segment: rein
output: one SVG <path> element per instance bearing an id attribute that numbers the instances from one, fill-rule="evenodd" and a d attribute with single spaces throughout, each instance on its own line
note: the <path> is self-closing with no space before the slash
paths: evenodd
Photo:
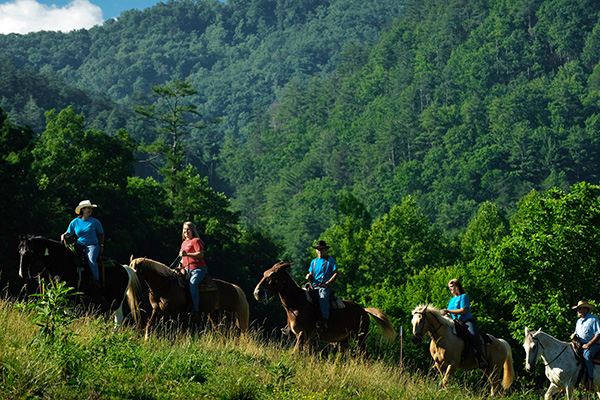
<path id="1" fill-rule="evenodd" d="M 426 310 L 418 312 L 415 313 L 420 314 L 425 317 L 425 319 L 429 325 L 433 326 L 427 313 L 425 312 Z M 435 335 L 438 331 L 444 324 L 438 321 L 438 327 L 433 330 L 433 333 L 431 330 L 429 331 L 434 339 L 435 339 Z"/>
<path id="2" fill-rule="evenodd" d="M 567 348 L 571 347 L 570 344 L 566 344 L 564 348 L 550 361 L 546 363 L 545 361 L 544 366 L 550 367 L 551 364 L 555 361 L 564 353 Z M 546 349 L 541 341 L 536 337 L 532 337 L 532 340 L 536 341 L 542 349 L 543 350 L 545 351 Z M 539 350 L 540 349 L 536 348 L 536 355 L 534 359 L 535 360 L 538 356 Z"/>

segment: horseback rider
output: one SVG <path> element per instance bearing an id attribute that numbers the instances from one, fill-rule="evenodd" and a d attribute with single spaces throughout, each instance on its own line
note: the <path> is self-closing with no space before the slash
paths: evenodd
<path id="1" fill-rule="evenodd" d="M 453 296 L 450 300 L 447 309 L 442 309 L 441 311 L 442 315 L 451 315 L 452 319 L 461 324 L 465 325 L 469 334 L 471 344 L 480 369 L 486 368 L 489 365 L 483 356 L 482 346 L 478 328 L 475 319 L 470 310 L 470 301 L 463 288 L 461 282 L 457 279 L 453 279 L 448 282 L 448 287 Z"/>
<path id="2" fill-rule="evenodd" d="M 61 235 L 61 242 L 73 235 L 77 235 L 77 244 L 82 248 L 92 275 L 92 280 L 90 286 L 90 292 L 98 292 L 101 286 L 99 282 L 99 276 L 98 257 L 103 253 L 104 249 L 105 234 L 102 225 L 98 219 L 92 217 L 93 208 L 97 208 L 97 204 L 92 204 L 90 200 L 82 200 L 76 208 L 75 212 L 78 216 L 71 221 L 66 232 Z"/>
<path id="3" fill-rule="evenodd" d="M 180 249 L 179 255 L 181 258 L 181 267 L 189 272 L 190 276 L 190 290 L 193 306 L 192 316 L 199 314 L 199 286 L 207 273 L 207 267 L 204 258 L 204 244 L 199 237 L 196 226 L 193 222 L 188 221 L 183 224 L 182 235 L 183 240 Z"/>
<path id="4" fill-rule="evenodd" d="M 329 317 L 329 301 L 331 293 L 331 285 L 338 277 L 338 271 L 336 261 L 333 257 L 326 255 L 329 247 L 324 240 L 319 240 L 316 245 L 312 246 L 315 250 L 317 254 L 317 258 L 313 259 L 310 264 L 309 271 L 305 279 L 311 282 L 313 286 L 317 291 L 319 298 L 319 305 L 321 313 L 321 320 L 317 322 L 317 329 L 322 330 L 327 328 Z"/>
<path id="5" fill-rule="evenodd" d="M 593 360 L 594 356 L 600 349 L 600 321 L 596 315 L 591 313 L 596 308 L 586 301 L 579 301 L 577 305 L 571 308 L 576 309 L 579 318 L 576 323 L 575 331 L 571 336 L 572 340 L 578 339 L 582 344 L 584 358 L 587 371 L 587 375 L 588 379 L 586 385 L 590 390 L 593 386 L 593 379 L 594 369 Z"/>

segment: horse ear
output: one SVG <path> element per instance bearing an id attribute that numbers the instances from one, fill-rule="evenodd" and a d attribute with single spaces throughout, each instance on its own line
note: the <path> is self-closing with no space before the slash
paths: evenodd
<path id="1" fill-rule="evenodd" d="M 536 335 L 540 333 L 541 332 L 541 328 L 539 328 L 537 332 L 534 334 Z"/>
<path id="2" fill-rule="evenodd" d="M 529 331 L 528 327 L 525 327 L 525 336 L 528 336 L 529 335 Z"/>
<path id="3" fill-rule="evenodd" d="M 133 254 L 131 254 L 130 257 L 130 264 L 132 262 L 134 258 Z"/>

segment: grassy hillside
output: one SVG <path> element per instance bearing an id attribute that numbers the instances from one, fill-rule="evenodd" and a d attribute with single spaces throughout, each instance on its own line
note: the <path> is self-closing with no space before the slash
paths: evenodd
<path id="1" fill-rule="evenodd" d="M 29 308 L 7 300 L 1 300 L 0 308 L 0 399 L 181 399 L 203 398 L 218 399 L 481 399 L 486 397 L 487 387 L 472 374 L 460 376 L 450 389 L 443 391 L 438 387 L 439 379 L 431 372 L 429 376 L 374 357 L 367 361 L 337 354 L 292 354 L 290 344 L 273 339 L 263 332 L 252 332 L 246 337 L 231 335 L 224 329 L 219 332 L 203 330 L 194 333 L 166 332 L 145 342 L 141 334 L 129 326 L 115 331 L 107 320 L 89 315 L 70 314 L 67 318 L 57 317 L 61 321 L 52 332 L 40 330 L 33 320 L 48 327 L 40 316 L 41 302 Z M 518 389 L 509 399 L 537 398 Z"/>

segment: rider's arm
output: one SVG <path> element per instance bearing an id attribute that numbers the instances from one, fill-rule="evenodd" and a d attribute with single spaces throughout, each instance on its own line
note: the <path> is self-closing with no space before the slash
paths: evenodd
<path id="1" fill-rule="evenodd" d="M 449 310 L 447 309 L 441 310 L 444 315 L 448 313 L 461 315 L 465 314 L 468 310 L 468 307 L 463 307 L 459 309 Z"/>
<path id="2" fill-rule="evenodd" d="M 582 346 L 582 347 L 586 349 L 592 345 L 600 340 L 600 334 L 596 334 L 590 341 Z"/>
<path id="3" fill-rule="evenodd" d="M 325 284 L 327 287 L 331 285 L 336 279 L 337 281 L 338 275 L 339 275 L 337 269 L 332 276 Z"/>

